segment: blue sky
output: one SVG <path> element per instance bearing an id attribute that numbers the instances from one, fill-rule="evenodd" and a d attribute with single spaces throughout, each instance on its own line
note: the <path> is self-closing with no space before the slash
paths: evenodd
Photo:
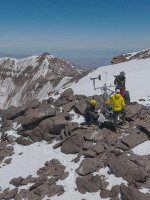
<path id="1" fill-rule="evenodd" d="M 15 53 L 38 54 L 42 53 L 46 51 L 50 53 L 62 56 L 72 56 L 76 57 L 89 56 L 103 56 L 116 55 L 123 52 L 134 51 L 150 48 L 150 0 L 0 0 L 0 52 L 7 53 Z"/>

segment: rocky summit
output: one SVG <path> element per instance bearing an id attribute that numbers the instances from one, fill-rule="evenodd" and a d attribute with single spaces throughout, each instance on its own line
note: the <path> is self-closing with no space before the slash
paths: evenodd
<path id="1" fill-rule="evenodd" d="M 137 59 L 140 60 L 138 59 L 143 59 L 150 58 L 150 49 L 146 49 L 148 50 L 145 50 L 133 53 L 125 53 L 119 56 L 117 56 L 113 57 L 113 58 L 111 62 L 112 64 L 116 64 L 128 61 Z"/>
<path id="2" fill-rule="evenodd" d="M 67 62 L 63 60 L 53 56 L 47 53 L 45 53 L 39 56 L 34 56 L 26 58 L 19 60 L 12 58 L 0 58 L 0 100 L 1 98 L 0 104 L 0 108 L 7 108 L 11 106 L 18 106 L 23 105 L 29 101 L 35 99 L 41 99 L 56 91 L 71 79 L 75 81 L 82 72 L 78 70 Z"/>
<path id="3" fill-rule="evenodd" d="M 33 160 L 37 158 L 33 157 L 31 163 L 25 163 L 24 166 L 28 172 L 23 175 L 21 173 L 24 169 L 21 168 L 18 176 L 15 176 L 16 170 L 13 171 L 13 164 L 12 169 L 10 179 L 5 173 L 5 179 L 4 184 L 0 183 L 1 190 L 0 193 L 0 199 L 12 199 L 17 200 L 26 199 L 30 200 L 55 199 L 67 200 L 71 197 L 67 194 L 75 195 L 77 199 L 88 199 L 86 195 L 93 194 L 93 199 L 108 200 L 150 200 L 149 192 L 143 194 L 142 189 L 145 188 L 150 189 L 150 155 L 138 155 L 134 153 L 134 148 L 146 141 L 149 141 L 150 134 L 150 130 L 147 122 L 150 121 L 150 108 L 143 110 L 143 106 L 137 103 L 129 103 L 126 108 L 128 124 L 119 128 L 119 133 L 113 132 L 108 122 L 102 126 L 90 127 L 80 125 L 74 121 L 74 117 L 83 118 L 84 109 L 92 98 L 96 99 L 97 103 L 97 108 L 103 109 L 103 95 L 96 95 L 91 97 L 87 97 L 83 95 L 74 95 L 70 88 L 60 95 L 59 99 L 55 100 L 51 98 L 41 101 L 33 101 L 29 104 L 18 107 L 11 107 L 5 110 L 0 110 L 0 115 L 2 119 L 1 124 L 0 159 L 0 171 L 3 170 L 3 174 L 14 162 L 16 157 L 27 159 L 26 153 L 29 149 L 31 156 L 34 150 L 39 152 L 38 160 L 44 159 L 44 155 L 47 154 L 45 161 L 34 173 L 32 171 L 34 164 Z M 114 177 L 117 181 L 110 184 L 109 177 Z M 40 151 L 38 151 L 43 141 L 45 142 Z M 4 175 L 0 173 L 0 178 L 2 181 Z M 17 163 L 17 170 L 22 163 Z M 41 152 L 45 152 L 42 159 Z M 22 150 L 26 147 L 26 152 Z M 31 165 L 31 169 L 27 168 Z M 30 149 L 34 146 L 34 149 Z"/>

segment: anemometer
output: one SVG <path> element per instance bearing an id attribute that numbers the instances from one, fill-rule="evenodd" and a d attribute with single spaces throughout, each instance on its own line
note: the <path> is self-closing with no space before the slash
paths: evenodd
<path id="1" fill-rule="evenodd" d="M 106 99 L 108 96 L 108 90 L 110 92 L 109 95 L 110 97 L 113 93 L 114 95 L 114 91 L 110 88 L 117 87 L 110 84 L 111 85 L 107 85 L 107 72 L 105 72 L 105 83 L 102 85 L 104 86 L 98 87 L 97 88 L 95 83 L 97 79 L 98 80 L 101 81 L 102 76 L 100 75 L 97 77 L 90 77 L 90 81 L 91 79 L 93 83 L 94 90 L 100 89 L 102 91 L 102 95 L 103 93 Z"/>

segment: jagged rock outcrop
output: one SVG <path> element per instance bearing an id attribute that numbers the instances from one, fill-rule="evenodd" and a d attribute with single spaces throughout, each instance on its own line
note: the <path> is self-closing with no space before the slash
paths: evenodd
<path id="1" fill-rule="evenodd" d="M 119 56 L 117 56 L 113 57 L 112 61 L 111 62 L 112 64 L 116 64 L 132 60 L 137 59 L 143 59 L 150 58 L 150 49 L 146 49 L 148 50 L 139 51 L 141 52 L 130 53 L 126 53 Z"/>

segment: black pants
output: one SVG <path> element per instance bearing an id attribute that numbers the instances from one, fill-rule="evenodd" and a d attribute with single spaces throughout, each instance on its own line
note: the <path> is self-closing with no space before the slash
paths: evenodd
<path id="1" fill-rule="evenodd" d="M 126 122 L 125 121 L 126 111 L 123 109 L 119 111 L 113 111 L 114 122 L 114 126 L 116 130 L 118 126 L 118 125 L 117 121 L 119 113 L 120 114 L 122 114 L 122 123 Z"/>
<path id="2" fill-rule="evenodd" d="M 89 125 L 93 124 L 97 124 L 97 117 L 93 114 L 90 115 L 90 114 L 86 116 L 85 119 L 87 124 Z"/>

